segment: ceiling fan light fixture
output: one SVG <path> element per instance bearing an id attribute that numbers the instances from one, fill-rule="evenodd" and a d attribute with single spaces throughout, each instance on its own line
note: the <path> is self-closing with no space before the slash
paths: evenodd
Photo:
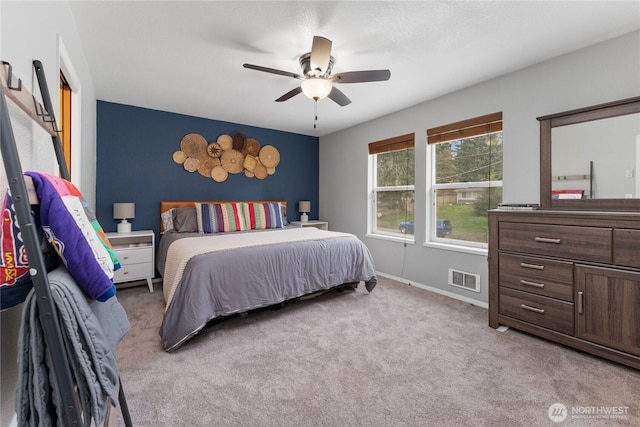
<path id="1" fill-rule="evenodd" d="M 328 96 L 332 89 L 332 84 L 329 80 L 321 78 L 310 78 L 305 80 L 301 83 L 301 87 L 304 94 L 311 99 L 318 100 L 322 99 Z"/>

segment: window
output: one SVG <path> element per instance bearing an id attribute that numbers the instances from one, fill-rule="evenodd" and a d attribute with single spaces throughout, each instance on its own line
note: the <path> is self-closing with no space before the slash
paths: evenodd
<path id="1" fill-rule="evenodd" d="M 502 200 L 502 155 L 503 151 L 502 124 L 502 112 L 488 115 L 431 129 L 427 133 L 431 162 L 430 186 L 432 197 L 432 205 L 430 225 L 430 240 L 475 247 L 487 247 L 488 239 L 488 227 L 487 210 L 496 208 Z"/>
<path id="2" fill-rule="evenodd" d="M 415 137 L 414 133 L 375 142 L 369 144 L 371 178 L 370 183 L 369 233 L 400 238 L 406 240 L 409 235 L 413 241 L 414 227 L 414 207 L 415 201 L 414 194 L 415 174 L 414 143 Z"/>

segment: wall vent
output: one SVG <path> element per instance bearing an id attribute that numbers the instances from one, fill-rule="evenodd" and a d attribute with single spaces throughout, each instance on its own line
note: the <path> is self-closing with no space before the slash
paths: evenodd
<path id="1" fill-rule="evenodd" d="M 480 292 L 480 275 L 465 272 L 453 269 L 448 269 L 448 281 L 449 285 L 469 290 L 476 292 Z"/>

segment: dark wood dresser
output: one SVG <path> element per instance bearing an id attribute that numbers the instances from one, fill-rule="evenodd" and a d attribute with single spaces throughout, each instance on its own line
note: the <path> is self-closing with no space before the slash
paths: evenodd
<path id="1" fill-rule="evenodd" d="M 640 370 L 640 212 L 601 212 L 545 210 L 523 211 L 494 210 L 489 212 L 489 325 L 494 328 L 505 325 L 636 368 Z"/>

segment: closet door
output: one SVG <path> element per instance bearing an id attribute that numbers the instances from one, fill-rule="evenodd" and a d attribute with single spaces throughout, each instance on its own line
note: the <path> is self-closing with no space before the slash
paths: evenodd
<path id="1" fill-rule="evenodd" d="M 580 338 L 636 355 L 640 355 L 640 273 L 610 268 L 606 268 L 577 265 L 575 272 L 575 303 L 576 336 Z"/>

